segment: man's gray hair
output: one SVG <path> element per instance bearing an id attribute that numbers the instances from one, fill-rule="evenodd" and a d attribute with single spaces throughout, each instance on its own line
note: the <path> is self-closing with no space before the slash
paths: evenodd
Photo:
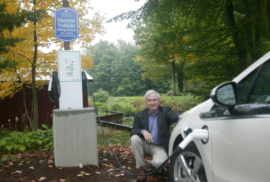
<path id="1" fill-rule="evenodd" d="M 145 93 L 144 97 L 146 101 L 146 97 L 147 97 L 152 94 L 155 93 L 157 94 L 159 101 L 160 99 L 160 95 L 157 91 L 153 90 L 149 90 Z"/>

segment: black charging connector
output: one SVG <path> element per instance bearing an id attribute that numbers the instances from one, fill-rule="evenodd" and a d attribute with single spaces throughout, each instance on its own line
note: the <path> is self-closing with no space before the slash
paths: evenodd
<path id="1" fill-rule="evenodd" d="M 174 151 L 171 156 L 170 156 L 157 168 L 151 172 L 149 173 L 138 174 L 132 173 L 123 168 L 117 156 L 113 151 L 109 145 L 105 137 L 104 131 L 103 128 L 102 123 L 97 112 L 96 106 L 95 104 L 95 100 L 93 94 L 93 92 L 91 88 L 90 83 L 89 84 L 89 89 L 91 93 L 93 100 L 95 110 L 98 120 L 100 124 L 103 137 L 104 140 L 106 144 L 112 153 L 115 157 L 117 161 L 117 162 L 122 170 L 126 172 L 128 174 L 134 176 L 148 176 L 153 174 L 163 167 L 163 165 L 165 165 L 168 160 L 169 160 L 181 151 L 182 149 L 179 147 L 175 150 Z"/>
<path id="2" fill-rule="evenodd" d="M 56 105 L 59 109 L 58 101 L 60 97 L 61 93 L 61 87 L 59 83 L 58 74 L 58 72 L 57 71 L 53 71 L 52 74 L 52 78 L 50 80 L 48 88 L 48 93 L 50 101 L 56 103 Z M 52 100 L 51 95 L 51 90 L 53 90 L 53 95 L 54 93 L 55 100 Z"/>
<path id="3" fill-rule="evenodd" d="M 83 91 L 87 88 L 87 84 L 88 82 L 87 77 L 85 71 L 82 71 L 82 92 L 85 92 Z"/>

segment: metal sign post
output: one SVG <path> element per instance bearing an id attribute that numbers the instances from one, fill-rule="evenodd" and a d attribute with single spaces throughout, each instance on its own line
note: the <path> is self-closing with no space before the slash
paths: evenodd
<path id="1" fill-rule="evenodd" d="M 70 42 L 64 42 L 64 50 L 70 50 Z M 63 7 L 69 7 L 69 1 L 67 0 L 63 0 Z"/>

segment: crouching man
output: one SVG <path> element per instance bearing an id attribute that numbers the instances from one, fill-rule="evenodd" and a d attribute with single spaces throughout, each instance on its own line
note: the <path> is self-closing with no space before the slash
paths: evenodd
<path id="1" fill-rule="evenodd" d="M 133 153 L 136 160 L 136 167 L 139 171 L 139 173 L 145 173 L 144 167 L 145 165 L 144 156 L 151 156 L 154 158 L 151 162 L 154 167 L 159 167 L 168 157 L 168 148 L 170 136 L 170 125 L 173 123 L 178 121 L 179 117 L 179 113 L 172 111 L 170 107 L 166 106 L 160 106 L 160 94 L 154 90 L 150 90 L 145 93 L 145 101 L 147 108 L 139 112 L 134 115 L 134 122 L 133 127 L 130 134 L 131 138 L 130 140 L 131 144 L 131 149 Z M 136 181 L 145 181 L 146 177 L 144 176 L 138 176 Z"/>

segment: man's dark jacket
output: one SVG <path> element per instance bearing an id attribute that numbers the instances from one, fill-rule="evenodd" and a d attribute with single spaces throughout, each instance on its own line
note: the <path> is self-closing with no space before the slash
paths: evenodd
<path id="1" fill-rule="evenodd" d="M 173 112 L 169 106 L 159 106 L 157 124 L 158 122 L 158 134 L 164 148 L 167 154 L 168 154 L 168 148 L 170 136 L 170 125 L 173 123 L 178 121 L 178 117 L 179 113 L 175 112 Z M 137 135 L 144 139 L 144 136 L 139 132 L 143 129 L 148 131 L 149 132 L 148 110 L 148 108 L 145 109 L 139 112 L 134 115 L 134 122 L 133 127 L 131 131 L 130 136 Z"/>

